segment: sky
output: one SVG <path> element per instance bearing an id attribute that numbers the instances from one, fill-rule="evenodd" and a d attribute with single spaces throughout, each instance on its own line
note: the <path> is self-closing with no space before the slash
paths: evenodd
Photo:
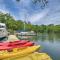
<path id="1" fill-rule="evenodd" d="M 37 25 L 46 24 L 44 25 L 51 24 L 60 24 L 60 0 L 48 0 L 48 3 L 46 7 L 42 9 L 41 8 L 41 2 L 40 4 L 36 4 L 36 5 L 31 2 L 33 1 L 29 0 L 20 0 L 20 2 L 16 2 L 16 0 L 0 0 L 0 11 L 4 13 L 10 13 L 16 20 L 20 20 L 28 22 L 29 21 L 33 24 L 39 24 Z"/>

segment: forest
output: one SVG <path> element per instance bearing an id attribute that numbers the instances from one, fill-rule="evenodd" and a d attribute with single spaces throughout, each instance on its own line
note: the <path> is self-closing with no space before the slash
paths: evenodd
<path id="1" fill-rule="evenodd" d="M 0 12 L 0 21 L 1 23 L 5 23 L 7 27 L 7 29 L 9 32 L 18 31 L 18 30 L 23 31 L 24 29 L 24 25 L 25 25 L 25 31 L 33 31 L 37 33 L 42 33 L 46 32 L 49 33 L 53 32 L 56 33 L 60 33 L 60 25 L 56 25 L 52 24 L 47 25 L 41 24 L 43 25 L 34 25 L 29 22 L 24 21 L 20 20 L 17 20 L 12 17 L 14 16 L 12 16 L 8 13 L 4 13 Z M 24 23 L 25 23 L 25 24 L 24 24 Z"/>

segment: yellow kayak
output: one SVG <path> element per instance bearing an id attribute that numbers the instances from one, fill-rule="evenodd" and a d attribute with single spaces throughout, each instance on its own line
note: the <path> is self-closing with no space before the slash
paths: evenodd
<path id="1" fill-rule="evenodd" d="M 14 49 L 12 49 L 14 50 L 9 52 L 7 51 L 0 51 L 0 59 L 2 59 L 14 57 L 18 57 L 19 56 L 20 57 L 25 56 L 39 49 L 40 47 L 40 45 L 36 46 L 27 47 L 23 49 L 16 49 L 18 48 Z"/>
<path id="2" fill-rule="evenodd" d="M 35 52 L 36 53 L 27 54 L 29 55 L 22 57 L 20 57 L 16 58 L 18 57 L 12 58 L 2 59 L 5 60 L 52 60 L 50 56 L 47 56 L 49 55 L 45 53 L 41 53 Z"/>

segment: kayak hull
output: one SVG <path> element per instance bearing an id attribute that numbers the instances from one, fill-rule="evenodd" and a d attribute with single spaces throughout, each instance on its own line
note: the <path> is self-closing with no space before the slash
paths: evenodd
<path id="1" fill-rule="evenodd" d="M 29 46 L 33 46 L 35 44 L 32 42 L 28 42 L 24 44 L 12 44 L 14 45 L 9 44 L 5 46 L 3 45 L 4 46 L 0 46 L 0 51 L 3 50 L 11 50 L 15 48 L 21 48 Z"/>
<path id="2" fill-rule="evenodd" d="M 5 51 L 0 53 L 0 59 L 2 59 L 14 57 L 18 56 L 21 57 L 25 56 L 33 52 L 34 52 L 40 48 L 40 44 L 39 46 L 35 46 L 27 47 L 24 49 L 18 49 L 20 48 L 16 49 L 15 49 L 11 52 L 9 52 Z"/>
<path id="3" fill-rule="evenodd" d="M 6 45 L 4 46 L 11 45 L 21 44 L 21 45 L 26 43 L 31 41 L 25 40 L 17 40 L 19 41 L 7 42 L 0 42 L 0 46 Z"/>
<path id="4" fill-rule="evenodd" d="M 41 53 L 36 52 L 29 54 L 23 57 L 18 56 L 17 58 L 17 56 L 15 57 L 3 59 L 4 60 L 52 60 L 50 56 L 48 54 L 44 53 Z"/>

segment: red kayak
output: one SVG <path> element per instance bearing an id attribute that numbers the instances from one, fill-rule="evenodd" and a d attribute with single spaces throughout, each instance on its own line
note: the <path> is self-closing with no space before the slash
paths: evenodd
<path id="1" fill-rule="evenodd" d="M 4 46 L 0 46 L 0 51 L 3 50 L 8 50 L 12 49 L 12 47 Z"/>
<path id="2" fill-rule="evenodd" d="M 27 42 L 27 43 L 20 45 L 22 44 L 16 44 L 10 45 L 12 44 L 8 45 L 10 44 L 6 45 L 4 45 L 0 46 L 0 50 L 10 50 L 14 48 L 20 48 L 29 46 L 33 46 L 35 44 L 32 42 Z"/>
<path id="3" fill-rule="evenodd" d="M 25 47 L 29 46 L 33 46 L 35 44 L 32 42 L 28 42 L 22 45 L 20 44 L 13 45 L 9 45 L 9 47 L 16 48 Z"/>
<path id="4" fill-rule="evenodd" d="M 8 42 L 0 42 L 0 46 L 4 46 L 3 45 L 5 46 L 10 45 L 21 44 L 22 45 L 30 41 L 26 40 L 18 40 L 20 41 Z"/>

